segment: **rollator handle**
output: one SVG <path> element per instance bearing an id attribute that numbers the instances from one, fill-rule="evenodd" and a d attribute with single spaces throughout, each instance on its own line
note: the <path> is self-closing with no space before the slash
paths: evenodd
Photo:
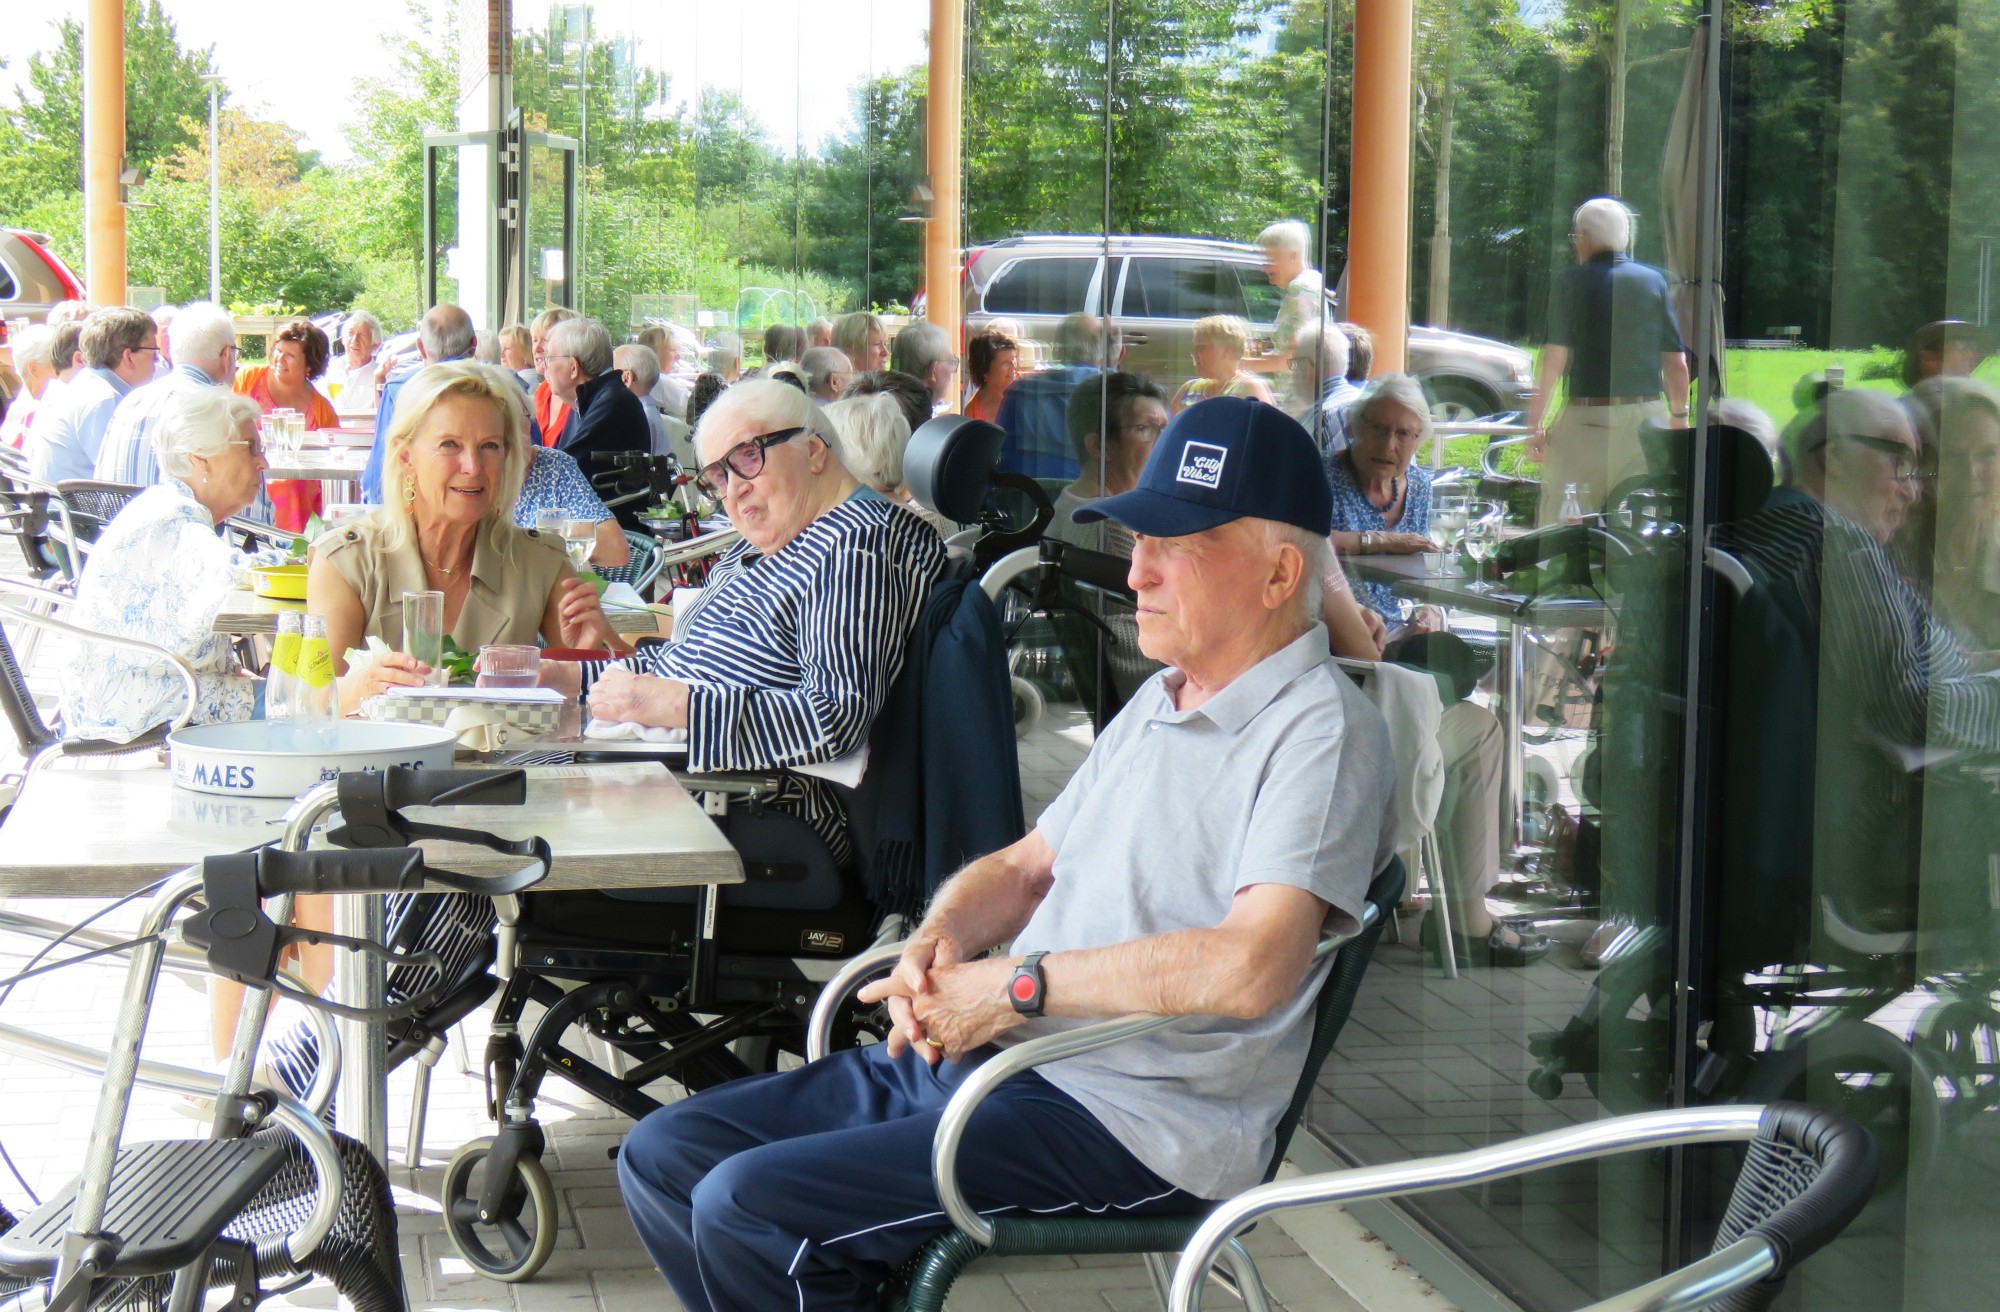
<path id="1" fill-rule="evenodd" d="M 386 848 L 330 849 L 293 852 L 269 846 L 250 853 L 208 858 L 205 864 L 205 881 L 217 863 L 249 857 L 254 858 L 257 895 L 267 898 L 283 894 L 343 894 L 411 892 L 423 888 L 426 876 L 423 852 L 407 846 Z"/>
<path id="2" fill-rule="evenodd" d="M 339 778 L 339 796 L 343 813 L 351 819 L 357 803 L 373 802 L 391 811 L 409 806 L 520 805 L 526 801 L 526 775 L 521 770 L 492 770 L 422 769 L 403 766 L 390 766 L 379 771 L 345 772 Z"/>

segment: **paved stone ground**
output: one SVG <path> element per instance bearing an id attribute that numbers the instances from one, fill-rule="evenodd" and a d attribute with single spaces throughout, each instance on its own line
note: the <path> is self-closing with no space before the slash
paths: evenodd
<path id="1" fill-rule="evenodd" d="M 415 1170 L 403 1158 L 414 1072 L 399 1070 L 391 1082 L 391 1175 L 397 1189 L 406 1280 L 412 1309 L 503 1309 L 509 1312 L 676 1312 L 678 1305 L 642 1250 L 620 1204 L 609 1150 L 629 1124 L 575 1090 L 551 1087 L 539 1108 L 550 1135 L 547 1160 L 559 1198 L 560 1234 L 552 1260 L 534 1281 L 509 1286 L 480 1276 L 457 1254 L 443 1230 L 436 1199 L 445 1165 L 458 1148 L 490 1131 L 472 1062 L 484 1043 L 483 1017 L 474 1017 L 436 1069 L 423 1158 Z M 1450 1305 L 1381 1243 L 1338 1209 L 1327 1207 L 1257 1228 L 1248 1241 L 1276 1305 L 1291 1312 L 1450 1312 Z M 19 1213 L 29 1205 L 28 1187 L 45 1194 L 73 1174 L 82 1161 L 96 1090 L 89 1081 L 0 1054 L 0 1142 L 20 1176 L 0 1162 L 0 1202 Z M 1123 1312 L 1156 1306 L 1148 1275 L 1136 1258 L 998 1259 L 975 1267 L 950 1298 L 954 1312 Z M 106 1042 L 118 1000 L 123 969 L 96 963 L 26 982 L 0 1005 L 0 1020 L 97 1046 Z M 1089 723 L 1073 710 L 1054 708 L 1022 750 L 1023 795 L 1031 819 L 1056 792 L 1089 747 Z M 199 985 L 169 976 L 162 984 L 146 1056 L 208 1068 L 207 1006 Z M 135 1102 L 126 1141 L 195 1136 L 200 1130 L 170 1096 L 142 1092 Z M 12 901 L 5 906 L 71 923 L 104 904 L 74 900 Z M 38 944 L 18 936 L 0 937 L 0 975 L 18 970 Z M 331 1288 L 318 1284 L 278 1301 L 304 1310 L 333 1307 Z M 104 928 L 131 927 L 135 915 L 129 907 L 109 916 Z M 1211 1288 L 1204 1307 L 1238 1307 L 1233 1297 Z"/>

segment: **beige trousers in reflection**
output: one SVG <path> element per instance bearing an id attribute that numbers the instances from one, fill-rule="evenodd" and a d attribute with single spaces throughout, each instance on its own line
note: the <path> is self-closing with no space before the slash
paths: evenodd
<path id="1" fill-rule="evenodd" d="M 1580 509 L 1587 514 L 1601 511 L 1612 489 L 1628 478 L 1646 471 L 1638 439 L 1640 428 L 1648 419 L 1663 423 L 1668 417 L 1663 399 L 1649 402 L 1609 406 L 1566 405 L 1551 426 L 1542 471 L 1542 486 L 1537 517 L 1538 527 L 1558 522 L 1566 484 L 1577 484 Z"/>
<path id="2" fill-rule="evenodd" d="M 1438 842 L 1446 886 L 1455 904 L 1467 904 L 1485 895 L 1498 881 L 1503 750 L 1503 733 L 1496 715 L 1485 707 L 1467 700 L 1446 707 L 1440 720 L 1438 735 L 1444 766 L 1444 789 L 1434 827 Z"/>

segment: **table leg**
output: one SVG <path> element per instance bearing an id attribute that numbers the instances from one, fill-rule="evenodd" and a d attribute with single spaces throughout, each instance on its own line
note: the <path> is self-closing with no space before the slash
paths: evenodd
<path id="1" fill-rule="evenodd" d="M 386 1024 L 342 1018 L 338 1022 L 342 1064 L 335 1104 L 339 1129 L 361 1142 L 379 1163 L 387 1164 L 387 1111 Z M 350 1006 L 382 1007 L 385 999 L 386 973 L 382 961 L 371 954 L 336 950 L 333 981 L 334 999 Z M 385 932 L 385 897 L 378 895 L 341 895 L 334 899 L 334 932 L 380 944 Z"/>
<path id="2" fill-rule="evenodd" d="M 1519 622 L 1508 621 L 1502 623 L 1503 641 L 1503 794 L 1505 813 L 1502 836 L 1502 855 L 1517 850 L 1524 838 L 1525 828 L 1523 811 L 1524 779 L 1523 707 L 1525 676 L 1525 644 Z"/>

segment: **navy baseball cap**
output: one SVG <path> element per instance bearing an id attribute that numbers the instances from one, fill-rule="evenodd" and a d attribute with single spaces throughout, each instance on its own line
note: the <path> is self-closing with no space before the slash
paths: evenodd
<path id="1" fill-rule="evenodd" d="M 1177 416 L 1159 437 L 1134 489 L 1082 506 L 1072 513 L 1073 522 L 1086 523 L 1107 518 L 1147 536 L 1172 537 L 1199 533 L 1240 518 L 1272 519 L 1325 536 L 1332 528 L 1332 493 L 1317 447 L 1304 427 L 1277 407 L 1249 398 L 1217 397 L 1194 404 Z"/>

